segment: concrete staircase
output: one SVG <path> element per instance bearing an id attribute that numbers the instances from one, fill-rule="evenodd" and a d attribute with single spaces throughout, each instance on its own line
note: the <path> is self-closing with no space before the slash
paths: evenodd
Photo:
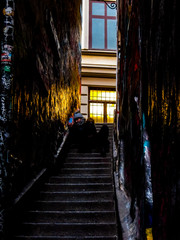
<path id="1" fill-rule="evenodd" d="M 70 149 L 62 167 L 57 173 L 49 178 L 47 182 L 45 182 L 36 199 L 24 211 L 20 222 L 12 239 L 45 240 L 52 240 L 56 239 L 63 240 L 67 239 L 110 240 L 118 239 L 118 234 L 115 203 L 115 194 L 114 190 L 112 162 L 111 157 L 111 153 L 107 153 L 106 157 L 101 157 L 100 153 L 95 149 L 89 152 L 78 153 L 76 144 L 73 144 Z M 112 126 L 110 126 L 110 141 L 112 138 Z M 96 125 L 98 131 L 101 125 Z"/>

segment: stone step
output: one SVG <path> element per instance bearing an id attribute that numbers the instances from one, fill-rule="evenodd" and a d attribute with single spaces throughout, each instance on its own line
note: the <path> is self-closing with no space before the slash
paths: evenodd
<path id="1" fill-rule="evenodd" d="M 114 211 L 115 209 L 115 205 L 113 200 L 112 199 L 108 200 L 94 200 L 76 201 L 71 199 L 67 201 L 68 200 L 60 200 L 58 201 L 54 199 L 46 201 L 48 200 L 41 200 L 35 201 L 31 204 L 33 205 L 28 208 L 32 210 L 51 211 L 105 211 L 109 210 L 110 211 Z"/>
<path id="2" fill-rule="evenodd" d="M 87 154 L 96 153 L 100 154 L 100 150 L 98 149 L 90 149 L 86 148 L 83 150 L 83 154 L 84 153 L 89 153 Z M 77 147 L 79 146 L 73 146 L 75 147 L 71 147 L 71 150 L 70 148 L 69 153 L 78 153 L 76 154 L 80 153 L 82 152 L 82 151 L 80 152 L 79 148 Z"/>
<path id="3" fill-rule="evenodd" d="M 94 178 L 99 177 L 109 177 L 112 175 L 110 174 L 96 174 L 82 173 L 78 173 L 80 174 L 76 173 L 70 174 L 72 173 L 68 174 L 61 173 L 57 175 L 60 176 L 65 176 L 65 175 L 69 177 L 69 178 L 72 177 L 85 177 L 83 178 L 88 177 L 86 178 L 92 177 L 96 177 Z"/>
<path id="4" fill-rule="evenodd" d="M 109 129 L 109 137 L 112 137 L 113 135 L 113 129 Z M 100 130 L 100 128 L 97 128 L 96 132 L 97 130 L 97 134 Z"/>
<path id="5" fill-rule="evenodd" d="M 82 153 L 70 152 L 72 153 L 68 153 L 67 156 L 68 157 L 64 160 L 66 161 L 66 159 L 71 159 L 71 158 L 78 159 L 78 158 L 81 159 L 88 159 L 90 160 L 93 159 L 91 160 L 96 159 L 106 159 L 106 158 L 110 159 L 112 158 L 112 154 L 111 152 L 107 152 L 106 155 L 107 156 L 102 156 L 101 153 Z"/>
<path id="6" fill-rule="evenodd" d="M 109 168 L 103 167 L 105 168 L 62 168 L 60 171 L 60 173 L 67 174 L 111 174 L 112 170 L 113 169 Z"/>
<path id="7" fill-rule="evenodd" d="M 95 125 L 96 129 L 100 129 L 104 124 L 105 123 L 96 123 Z M 106 125 L 107 125 L 109 129 L 113 129 L 113 124 L 109 123 L 106 123 Z"/>
<path id="8" fill-rule="evenodd" d="M 95 163 L 90 161 L 88 162 L 65 162 L 63 165 L 64 168 L 111 168 L 112 164 L 111 166 L 111 162 L 95 162 Z"/>
<path id="9" fill-rule="evenodd" d="M 58 191 L 69 192 L 79 192 L 84 191 L 82 192 L 89 191 L 99 191 L 103 190 L 104 191 L 108 191 L 112 190 L 112 184 L 106 183 L 83 183 L 85 184 L 79 183 L 81 184 L 73 183 L 68 184 L 62 183 L 64 184 L 56 183 L 46 183 L 44 186 L 44 191 L 54 192 Z"/>
<path id="10" fill-rule="evenodd" d="M 83 152 L 75 153 L 70 153 L 68 152 L 67 156 L 70 157 L 75 157 L 73 156 L 80 157 L 89 157 L 90 160 L 92 157 L 101 157 L 101 154 L 99 153 L 87 153 Z"/>
<path id="11" fill-rule="evenodd" d="M 95 142 L 92 144 L 94 145 L 88 148 L 88 145 L 86 145 L 84 146 L 86 151 L 89 153 L 93 152 L 97 153 L 95 152 L 98 152 L 98 143 L 100 142 Z M 70 149 L 70 150 L 73 149 L 77 149 L 79 151 L 80 144 L 78 143 L 72 143 Z M 114 137 L 110 134 L 108 138 L 109 142 L 111 142 L 113 138 Z"/>
<path id="12" fill-rule="evenodd" d="M 76 184 L 83 183 L 112 183 L 112 177 L 110 176 L 98 176 L 100 175 L 96 176 L 87 176 L 83 177 L 82 175 L 78 176 L 71 177 L 66 175 L 62 175 L 60 176 L 53 176 L 49 179 L 49 183 L 72 183 Z"/>
<path id="13" fill-rule="evenodd" d="M 95 199 L 100 201 L 103 200 L 110 200 L 114 198 L 114 192 L 112 191 L 95 191 L 77 192 L 62 192 L 64 191 L 55 192 L 41 191 L 40 194 L 40 200 L 57 201 L 63 200 L 66 201 L 71 201 L 69 200 L 78 201 L 88 201 L 95 200 Z"/>
<path id="14" fill-rule="evenodd" d="M 87 163 L 91 162 L 93 163 L 98 162 L 96 163 L 105 162 L 111 162 L 111 157 L 106 157 L 108 156 L 104 157 L 98 156 L 99 157 L 94 156 L 96 157 L 83 156 L 73 155 L 75 156 L 71 156 L 65 159 L 65 162 L 85 162 L 83 163 L 89 162 Z"/>
<path id="15" fill-rule="evenodd" d="M 109 236 L 114 236 L 114 233 L 117 233 L 116 224 L 112 223 L 61 223 L 40 223 L 28 222 L 24 222 L 21 229 L 20 230 L 21 235 L 32 236 L 47 236 L 45 237 L 52 236 L 77 236 L 75 237 L 82 236 L 100 236 L 104 235 Z"/>
<path id="16" fill-rule="evenodd" d="M 118 240 L 117 236 L 116 235 L 114 236 L 81 236 L 83 237 L 79 236 L 78 237 L 76 236 L 47 236 L 49 237 L 45 236 L 16 236 L 15 240 Z"/>
<path id="17" fill-rule="evenodd" d="M 114 223 L 116 222 L 116 218 L 115 213 L 114 211 L 41 211 L 37 210 L 39 211 L 27 211 L 23 216 L 26 221 L 26 222 L 41 223 L 79 223 L 77 222 L 86 223 L 95 223 L 99 222 L 104 223 Z"/>

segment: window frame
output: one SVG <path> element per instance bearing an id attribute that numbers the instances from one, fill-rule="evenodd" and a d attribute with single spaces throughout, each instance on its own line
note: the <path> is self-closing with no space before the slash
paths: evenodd
<path id="1" fill-rule="evenodd" d="M 104 114 L 103 123 L 107 123 L 107 104 L 116 104 L 114 105 L 118 104 L 116 102 L 116 99 L 115 101 L 107 100 L 90 100 L 90 91 L 93 90 L 108 91 L 112 91 L 116 92 L 116 89 L 113 87 L 89 87 L 88 90 L 88 117 L 90 117 L 90 103 L 102 103 L 104 107 Z"/>
<path id="2" fill-rule="evenodd" d="M 104 51 L 102 50 L 109 51 L 116 51 L 116 49 L 112 49 L 108 48 L 108 40 L 107 35 L 108 37 L 107 27 L 108 23 L 107 25 L 108 20 L 116 20 L 117 18 L 117 16 L 108 16 L 107 13 L 108 6 L 103 2 L 101 2 L 103 4 L 104 4 L 105 9 L 105 13 L 104 16 L 100 15 L 92 15 L 92 7 L 93 3 L 100 3 L 99 1 L 95 1 L 95 0 L 93 1 L 89 1 L 89 49 L 94 50 L 99 50 Z M 92 45 L 92 19 L 104 19 L 104 36 L 105 34 L 104 43 L 104 48 L 93 48 Z M 114 1 L 110 2 L 108 3 L 114 3 L 112 2 Z"/>

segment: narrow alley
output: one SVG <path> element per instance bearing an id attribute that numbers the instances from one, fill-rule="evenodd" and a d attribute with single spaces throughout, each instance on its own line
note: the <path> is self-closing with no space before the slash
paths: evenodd
<path id="1" fill-rule="evenodd" d="M 179 65 L 179 11 L 178 0 L 15 0 L 0 0 L 0 175 L 0 240 L 24 239 L 49 240 L 55 239 L 124 240 L 180 240 L 179 222 L 180 190 L 179 146 L 180 138 L 180 97 L 179 84 L 180 80 Z M 109 141 L 103 137 L 81 140 L 80 150 L 76 141 L 82 133 L 76 134 L 75 142 L 71 142 L 72 128 L 90 123 L 95 124 L 98 134 L 102 126 L 109 126 Z M 106 149 L 109 142 L 110 148 Z M 93 135 L 91 130 L 89 136 Z"/>

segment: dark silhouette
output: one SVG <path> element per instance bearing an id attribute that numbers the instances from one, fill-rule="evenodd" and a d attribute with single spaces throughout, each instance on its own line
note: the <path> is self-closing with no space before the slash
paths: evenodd
<path id="1" fill-rule="evenodd" d="M 100 152 L 102 156 L 104 156 L 105 157 L 107 152 L 109 152 L 109 139 L 108 141 L 109 133 L 109 126 L 108 128 L 107 124 L 104 124 L 101 128 L 98 134 L 97 141 L 98 145 L 97 143 Z"/>
<path id="2" fill-rule="evenodd" d="M 83 149 L 85 136 L 84 130 L 85 126 L 85 123 L 86 121 L 82 114 L 81 115 L 80 111 L 76 111 L 74 114 L 73 120 L 73 124 L 71 125 L 69 129 L 70 129 L 70 138 L 72 142 L 79 144 L 80 150 Z"/>
<path id="3" fill-rule="evenodd" d="M 96 142 L 96 138 L 97 134 L 96 129 L 94 122 L 95 121 L 91 118 L 88 118 L 85 124 L 84 132 L 85 136 L 85 137 L 84 141 L 85 139 L 86 148 L 87 150 L 91 150 L 94 146 L 95 148 Z"/>

